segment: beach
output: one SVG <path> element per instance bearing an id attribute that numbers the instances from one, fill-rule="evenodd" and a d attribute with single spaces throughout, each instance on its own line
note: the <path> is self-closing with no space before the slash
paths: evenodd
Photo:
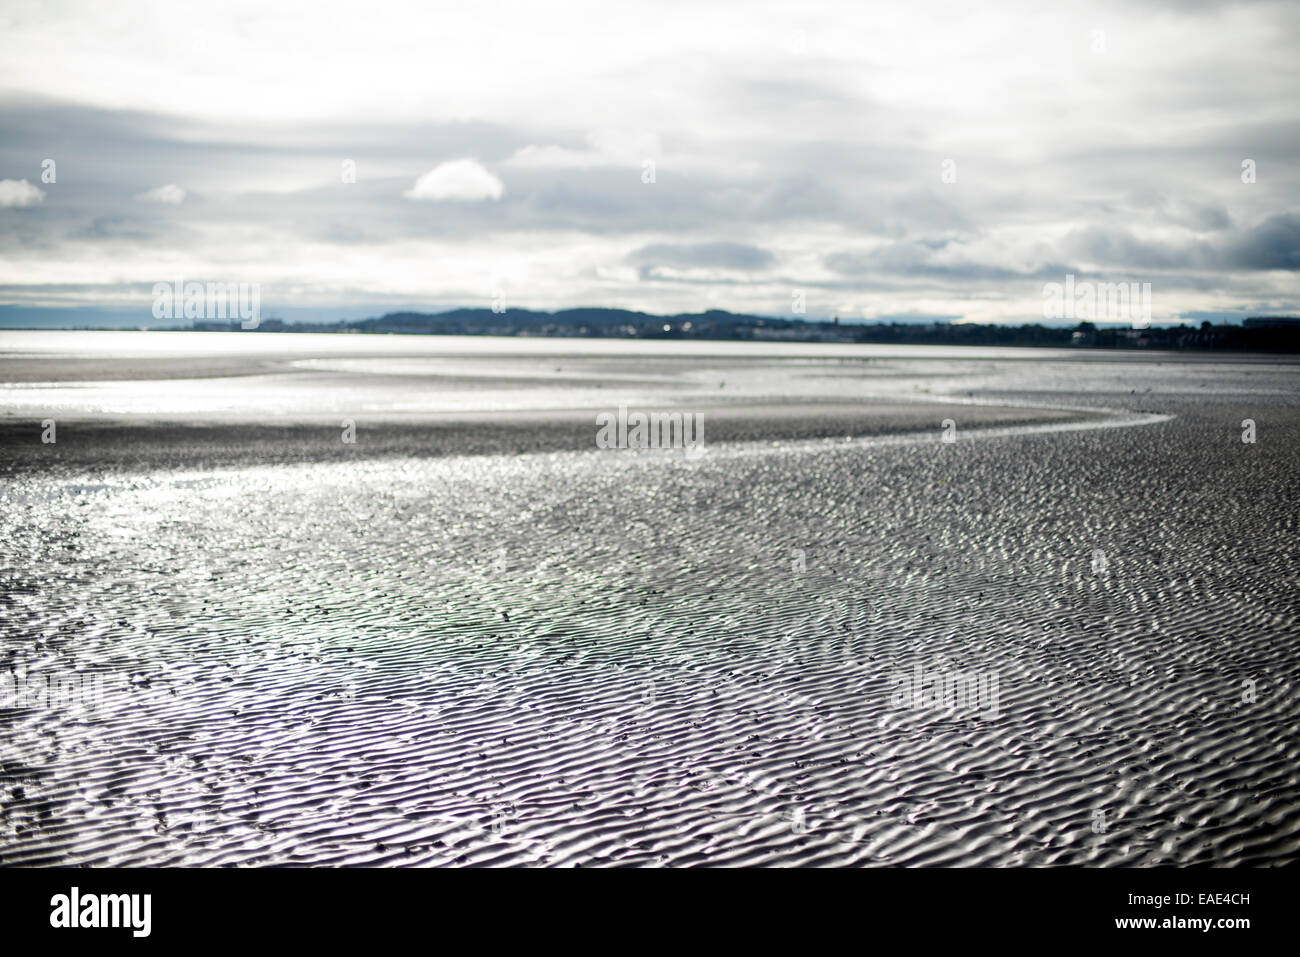
<path id="1" fill-rule="evenodd" d="M 0 332 L 0 675 L 0 863 L 11 865 L 1029 866 L 1272 865 L 1295 861 L 1300 843 L 1299 628 L 1300 362 L 1275 357 L 963 348 L 334 335 Z M 700 448 L 598 448 L 596 416 L 621 410 L 701 416 Z"/>

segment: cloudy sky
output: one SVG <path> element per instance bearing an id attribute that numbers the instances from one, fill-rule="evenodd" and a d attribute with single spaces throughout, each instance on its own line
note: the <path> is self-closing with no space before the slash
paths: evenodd
<path id="1" fill-rule="evenodd" d="M 716 308 L 789 316 L 794 291 L 804 292 L 809 316 L 1040 321 L 1045 282 L 1079 279 L 1150 282 L 1155 321 L 1300 312 L 1300 55 L 1300 4 L 1282 3 L 931 3 L 792 2 L 512 3 L 22 2 L 0 1 L 0 321 L 28 320 L 37 306 L 59 321 L 93 308 L 149 321 L 153 283 L 178 279 L 261 283 L 264 316 L 351 318 L 393 309 L 488 305 L 503 290 L 508 305 L 535 308 L 599 305 L 671 312 Z"/>

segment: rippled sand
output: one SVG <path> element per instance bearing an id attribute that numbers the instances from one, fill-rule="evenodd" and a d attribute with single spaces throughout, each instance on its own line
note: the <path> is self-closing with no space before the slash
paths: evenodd
<path id="1" fill-rule="evenodd" d="M 243 408 L 208 409 L 203 432 L 183 413 L 93 409 L 45 376 L 6 392 L 0 496 L 0 673 L 108 675 L 100 701 L 0 709 L 0 862 L 8 864 L 247 864 L 818 865 L 1269 864 L 1295 860 L 1300 841 L 1298 444 L 1298 365 L 1259 361 L 862 360 L 773 359 L 761 368 L 734 358 L 702 368 L 677 359 L 642 365 L 635 388 L 611 359 L 573 361 L 581 386 L 496 371 L 492 390 L 532 400 L 532 421 L 505 410 L 452 408 L 473 387 L 444 382 L 437 369 L 283 369 L 285 396 L 322 389 L 304 376 L 361 376 L 348 387 L 376 398 L 400 374 L 424 383 L 415 413 L 378 408 L 352 447 L 337 442 L 336 407 L 279 426 L 242 420 Z M 704 456 L 595 450 L 586 410 L 597 384 L 606 396 L 701 405 L 703 390 L 739 393 L 708 406 L 719 419 Z M 896 693 L 916 672 L 980 676 L 996 684 L 995 707 L 934 707 Z M 41 449 L 34 381 L 64 403 L 67 439 Z M 956 420 L 956 442 L 941 442 L 940 417 Z M 1256 421 L 1256 443 L 1241 442 L 1244 418 Z"/>

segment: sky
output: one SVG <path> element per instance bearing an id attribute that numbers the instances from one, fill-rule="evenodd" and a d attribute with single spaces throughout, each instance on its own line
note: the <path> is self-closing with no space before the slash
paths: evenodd
<path id="1" fill-rule="evenodd" d="M 1300 313 L 1300 55 L 1300 3 L 1149 3 L 789 2 L 524 3 L 0 2 L 0 324 L 152 324 L 153 285 L 178 280 L 258 284 L 264 316 L 321 320 L 493 304 L 538 309 L 604 305 L 662 313 L 723 309 L 760 314 L 870 320 L 1042 322 L 1046 283 L 1149 282 L 1154 322 Z"/>

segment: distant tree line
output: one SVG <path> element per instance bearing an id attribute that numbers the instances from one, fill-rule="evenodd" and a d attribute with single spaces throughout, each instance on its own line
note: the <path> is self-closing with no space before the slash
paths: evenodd
<path id="1" fill-rule="evenodd" d="M 1300 353 L 1300 319 L 1288 317 L 1251 318 L 1241 325 L 1203 323 L 1144 328 L 1100 326 L 1088 321 L 1069 326 L 977 324 L 973 323 L 848 323 L 741 315 L 719 310 L 663 316 L 618 309 L 585 308 L 546 312 L 518 309 L 458 309 L 436 314 L 405 312 L 339 323 L 288 323 L 278 319 L 263 319 L 256 331 L 397 334 L 583 337 L 964 345 L 1280 352 Z M 218 331 L 240 328 L 237 322 L 195 322 L 192 329 Z"/>

